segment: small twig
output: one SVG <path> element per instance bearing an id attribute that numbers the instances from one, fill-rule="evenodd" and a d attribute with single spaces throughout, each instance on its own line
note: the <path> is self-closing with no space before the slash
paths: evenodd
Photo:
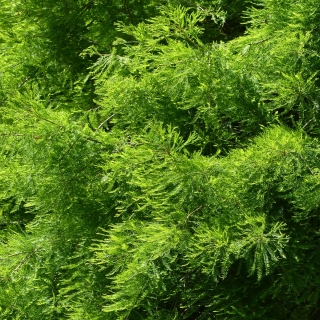
<path id="1" fill-rule="evenodd" d="M 68 183 L 71 183 L 78 175 L 79 174 L 86 168 L 89 166 L 87 165 L 82 166 L 73 176 L 72 176 L 70 180 L 68 180 Z"/>
<path id="2" fill-rule="evenodd" d="M 70 146 L 60 158 L 58 161 L 60 163 L 66 155 L 66 153 L 67 155 L 70 151 L 78 141 L 80 139 L 80 135 Z"/>
<path id="3" fill-rule="evenodd" d="M 87 110 L 89 111 L 95 111 L 101 108 L 99 105 L 98 107 Z"/>
<path id="4" fill-rule="evenodd" d="M 314 173 L 308 164 L 307 166 L 312 175 L 314 175 Z"/>
<path id="5" fill-rule="evenodd" d="M 105 123 L 115 116 L 115 114 L 112 115 L 102 122 L 98 127 L 96 131 L 100 129 Z"/>
<path id="6" fill-rule="evenodd" d="M 19 89 L 21 87 L 34 76 L 37 74 L 38 70 L 37 68 L 36 70 L 33 74 L 33 75 L 28 77 L 19 84 L 18 87 Z"/>
<path id="7" fill-rule="evenodd" d="M 11 133 L 13 134 L 5 133 L 0 133 L 1 136 L 26 136 L 23 134 L 17 134 Z"/>
<path id="8" fill-rule="evenodd" d="M 133 304 L 131 308 L 128 312 L 126 316 L 125 320 L 128 320 L 131 313 L 133 309 L 136 305 L 143 290 L 147 284 L 148 280 L 148 276 L 147 275 L 143 284 L 142 284 L 139 291 L 136 296 Z M 153 256 L 153 255 L 148 259 L 147 263 L 152 260 Z"/>
<path id="9" fill-rule="evenodd" d="M 186 218 L 185 223 L 187 222 L 191 215 L 192 215 L 196 212 L 202 209 L 203 209 L 204 205 L 202 205 L 200 206 L 190 213 L 188 215 Z"/>
<path id="10" fill-rule="evenodd" d="M 11 257 L 26 253 L 27 252 L 18 252 L 7 256 L 4 258 L 0 258 L 1 261 Z"/>
<path id="11" fill-rule="evenodd" d="M 249 46 L 259 44 L 267 41 L 271 39 L 272 38 L 274 37 L 269 37 L 255 42 L 252 42 L 248 45 L 251 45 Z"/>
<path id="12" fill-rule="evenodd" d="M 129 6 L 128 5 L 127 1 L 125 0 L 124 1 L 124 5 L 128 15 L 129 16 L 129 20 L 132 25 L 133 21 L 131 11 Z"/>
<path id="13" fill-rule="evenodd" d="M 66 191 L 70 199 L 72 198 L 70 193 L 69 190 L 69 186 L 65 178 L 64 173 L 63 173 L 59 162 L 58 167 L 58 169 L 61 175 L 65 188 Z"/>
<path id="14" fill-rule="evenodd" d="M 61 128 L 59 129 L 64 129 L 66 128 L 62 125 L 48 119 L 44 118 L 40 116 L 34 111 L 29 109 L 28 112 L 33 114 L 38 118 L 49 123 L 56 125 L 57 126 Z"/>
<path id="15" fill-rule="evenodd" d="M 194 4 L 187 0 L 185 0 L 185 2 L 194 7 L 196 7 L 200 9 L 200 10 L 204 12 L 205 11 L 201 6 Z"/>
<path id="16" fill-rule="evenodd" d="M 306 165 L 311 173 L 313 176 L 314 174 L 314 173 L 308 164 L 306 162 Z M 305 161 L 306 161 L 304 157 L 301 155 L 300 154 L 301 159 Z"/>
<path id="17" fill-rule="evenodd" d="M 31 77 L 28 77 L 18 85 L 18 88 L 22 87 L 30 78 Z"/>
<path id="18" fill-rule="evenodd" d="M 313 119 L 311 119 L 301 128 L 303 129 L 311 122 L 312 122 Z"/>
<path id="19" fill-rule="evenodd" d="M 84 139 L 88 141 L 90 141 L 95 143 L 104 144 L 102 142 L 92 138 L 85 136 L 83 136 Z"/>
<path id="20" fill-rule="evenodd" d="M 32 256 L 37 252 L 35 251 L 37 251 L 41 248 L 37 248 L 34 250 L 28 255 L 26 255 L 26 256 L 19 264 L 12 272 L 11 275 L 19 270 L 24 263 Z"/>

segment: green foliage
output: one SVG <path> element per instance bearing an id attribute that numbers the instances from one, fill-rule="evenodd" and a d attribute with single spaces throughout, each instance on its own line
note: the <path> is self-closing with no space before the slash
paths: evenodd
<path id="1" fill-rule="evenodd" d="M 319 153 L 319 6 L 317 1 L 265 0 L 257 2 L 220 0 L 212 1 L 70 1 L 1 1 L 0 34 L 0 208 L 0 314 L 3 319 L 70 319 L 74 320 L 131 319 L 292 319 L 318 319 L 320 314 L 319 241 L 320 160 Z"/>

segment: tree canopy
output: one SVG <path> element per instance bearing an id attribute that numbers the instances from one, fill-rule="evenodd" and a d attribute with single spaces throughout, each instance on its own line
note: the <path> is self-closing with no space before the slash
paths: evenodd
<path id="1" fill-rule="evenodd" d="M 319 83 L 320 56 L 320 5 L 318 0 L 260 0 L 254 1 L 232 0 L 160 0 L 62 0 L 0 0 L 0 144 L 0 319 L 147 320 L 269 319 L 273 320 L 320 319 L 320 143 Z"/>

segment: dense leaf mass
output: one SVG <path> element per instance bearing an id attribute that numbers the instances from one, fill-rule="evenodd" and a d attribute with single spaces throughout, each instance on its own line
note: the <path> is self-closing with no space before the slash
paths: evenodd
<path id="1" fill-rule="evenodd" d="M 319 38 L 320 5 L 318 0 L 261 0 L 257 1 L 229 0 L 160 0 L 62 0 L 0 0 L 0 144 L 0 319 L 147 320 L 254 319 L 287 320 L 320 319 L 320 185 Z"/>

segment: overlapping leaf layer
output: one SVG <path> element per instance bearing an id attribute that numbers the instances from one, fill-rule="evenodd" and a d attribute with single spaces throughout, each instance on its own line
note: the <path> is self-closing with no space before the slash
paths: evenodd
<path id="1" fill-rule="evenodd" d="M 320 189 L 319 36 L 320 4 L 315 0 L 206 1 L 96 0 L 33 1 L 1 0 L 0 33 L 0 310 L 1 319 L 70 319 L 75 320 L 132 319 L 186 320 L 199 319 L 318 319 L 320 315 L 320 250 Z"/>

